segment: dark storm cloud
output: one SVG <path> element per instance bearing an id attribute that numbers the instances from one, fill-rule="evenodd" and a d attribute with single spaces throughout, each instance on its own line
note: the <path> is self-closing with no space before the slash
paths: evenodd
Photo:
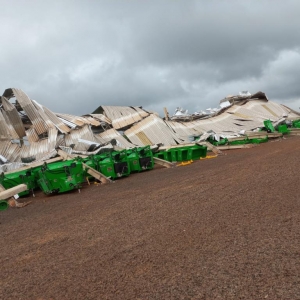
<path id="1" fill-rule="evenodd" d="M 229 94 L 236 94 L 242 90 L 248 90 L 253 93 L 259 90 L 265 91 L 270 98 L 298 108 L 300 91 L 296 81 L 299 76 L 300 23 L 298 15 L 300 2 L 290 0 L 283 2 L 278 0 L 272 1 L 170 1 L 89 1 L 2 1 L 0 15 L 2 22 L 0 33 L 2 44 L 0 50 L 1 88 L 16 87 L 23 89 L 30 96 L 55 111 L 79 114 L 90 112 L 100 105 L 138 105 L 161 112 L 163 107 L 167 106 L 171 112 L 178 106 L 182 106 L 192 111 L 218 105 L 218 101 Z"/>

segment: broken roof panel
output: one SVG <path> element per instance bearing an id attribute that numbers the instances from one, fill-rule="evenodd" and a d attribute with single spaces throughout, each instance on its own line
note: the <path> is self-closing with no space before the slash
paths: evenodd
<path id="1" fill-rule="evenodd" d="M 149 115 L 149 113 L 145 111 L 140 108 L 131 107 L 117 106 L 101 106 L 93 113 L 101 113 L 103 112 L 111 121 L 112 126 L 116 129 L 119 129 L 124 128 L 141 120 L 145 117 Z"/>
<path id="2" fill-rule="evenodd" d="M 43 119 L 34 105 L 32 101 L 22 90 L 13 88 L 9 89 L 16 98 L 18 102 L 29 118 L 38 134 L 41 134 L 46 133 L 49 128 L 46 123 L 44 119 Z M 5 92 L 4 95 L 5 97 Z"/>
<path id="3" fill-rule="evenodd" d="M 117 131 L 114 129 L 109 129 L 97 135 L 98 136 L 106 142 L 110 142 L 113 139 L 117 140 L 118 144 L 119 147 L 126 148 L 133 148 L 137 146 L 131 143 Z"/>
<path id="4" fill-rule="evenodd" d="M 25 132 L 24 126 L 22 122 L 21 118 L 17 110 L 13 104 L 8 101 L 5 97 L 1 97 L 3 107 L 5 111 L 10 122 L 18 136 L 20 138 L 24 137 L 26 135 Z"/>
<path id="5" fill-rule="evenodd" d="M 54 128 L 50 128 L 47 133 L 48 133 L 48 138 L 45 138 L 40 140 L 36 142 L 33 142 L 28 145 L 24 145 L 22 146 L 20 155 L 23 162 L 29 162 L 43 159 L 44 158 L 50 158 L 56 155 L 56 150 L 55 150 L 57 134 L 58 130 Z"/>
<path id="6" fill-rule="evenodd" d="M 83 117 L 76 116 L 68 114 L 56 113 L 57 116 L 61 119 L 63 119 L 76 125 L 81 127 L 87 124 L 91 124 L 92 123 Z"/>
<path id="7" fill-rule="evenodd" d="M 141 146 L 148 145 L 152 145 L 162 143 L 165 145 L 175 145 L 183 142 L 183 140 L 178 137 L 165 123 L 162 119 L 155 115 L 151 114 L 146 118 L 134 125 L 129 129 L 124 132 L 125 134 L 132 143 Z"/>
<path id="8" fill-rule="evenodd" d="M 66 125 L 50 110 L 47 107 L 43 106 L 42 107 L 44 111 L 47 116 L 61 133 L 66 133 L 70 132 L 70 128 Z"/>
<path id="9" fill-rule="evenodd" d="M 1 141 L 0 146 L 0 154 L 6 158 L 9 162 L 14 162 L 19 160 L 20 148 L 18 144 L 13 143 L 10 141 Z"/>
<path id="10" fill-rule="evenodd" d="M 104 115 L 102 114 L 88 114 L 91 116 L 95 119 L 100 121 L 102 122 L 106 122 L 104 123 L 110 124 L 112 123 L 111 120 Z"/>
<path id="11" fill-rule="evenodd" d="M 90 146 L 77 140 L 82 139 L 92 142 L 99 143 L 95 138 L 93 133 L 89 125 L 86 125 L 81 128 L 75 129 L 74 129 L 68 134 L 65 135 L 65 144 L 68 148 L 69 147 L 74 144 L 74 149 L 80 151 L 87 151 L 89 147 Z"/>
<path id="12" fill-rule="evenodd" d="M 10 140 L 12 138 L 10 132 L 10 131 L 4 116 L 2 112 L 1 111 L 0 109 L 0 140 Z"/>
<path id="13" fill-rule="evenodd" d="M 186 122 L 167 121 L 164 122 L 182 139 L 188 141 L 190 136 L 196 136 L 202 134 L 203 132 L 202 130 L 198 130 L 194 127 L 189 124 L 191 122 L 184 123 Z"/>

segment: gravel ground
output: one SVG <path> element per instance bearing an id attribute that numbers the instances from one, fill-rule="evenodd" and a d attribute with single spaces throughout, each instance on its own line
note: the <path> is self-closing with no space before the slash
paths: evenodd
<path id="1" fill-rule="evenodd" d="M 0 213 L 1 246 L 0 270 L 0 299 L 294 299 L 300 299 L 300 225 L 299 169 L 300 137 L 296 136 L 246 149 L 227 151 L 225 155 L 212 159 L 197 161 L 190 165 L 171 169 L 159 168 L 121 179 L 113 184 L 84 186 L 80 193 L 76 192 L 48 197 L 39 192 L 31 204 L 23 208 L 14 208 Z"/>

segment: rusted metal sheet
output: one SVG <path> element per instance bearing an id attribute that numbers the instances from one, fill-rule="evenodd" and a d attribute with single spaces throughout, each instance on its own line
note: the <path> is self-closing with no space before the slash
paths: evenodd
<path id="1" fill-rule="evenodd" d="M 151 114 L 146 118 L 134 125 L 129 129 L 124 132 L 125 134 L 132 143 L 141 146 L 148 145 L 152 145 L 156 144 L 161 143 L 165 145 L 175 145 L 184 141 L 178 137 L 165 123 L 162 119 L 155 115 Z"/>
<path id="2" fill-rule="evenodd" d="M 5 97 L 1 97 L 2 99 L 2 104 L 5 111 L 10 122 L 17 134 L 20 138 L 24 137 L 26 135 L 25 132 L 24 126 L 22 122 L 21 118 L 17 110 L 13 104 L 8 101 Z"/>
<path id="3" fill-rule="evenodd" d="M 98 136 L 103 140 L 106 142 L 110 142 L 113 138 L 114 139 L 118 142 L 118 146 L 124 148 L 132 148 L 137 146 L 133 144 L 132 144 L 117 131 L 114 129 L 109 129 L 97 135 Z"/>

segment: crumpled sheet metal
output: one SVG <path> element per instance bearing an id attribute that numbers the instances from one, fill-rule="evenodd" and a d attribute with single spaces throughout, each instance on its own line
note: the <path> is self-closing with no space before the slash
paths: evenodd
<path id="1" fill-rule="evenodd" d="M 111 123 L 111 120 L 104 115 L 102 114 L 90 114 L 88 115 L 101 122 L 103 122 L 111 125 L 112 121 Z"/>
<path id="2" fill-rule="evenodd" d="M 46 133 L 49 128 L 45 119 L 46 118 L 43 119 L 44 116 L 42 117 L 39 112 L 36 108 L 32 101 L 22 90 L 13 88 L 12 91 L 18 102 L 22 108 L 25 112 L 32 123 L 35 129 L 39 135 L 45 133 Z"/>
<path id="3" fill-rule="evenodd" d="M 132 143 L 139 146 L 152 145 L 162 143 L 165 145 L 174 145 L 179 144 L 184 141 L 178 137 L 166 124 L 162 119 L 155 115 L 151 114 L 146 118 L 134 125 L 129 129 L 124 132 L 124 133 Z"/>
<path id="4" fill-rule="evenodd" d="M 87 144 L 78 142 L 79 139 L 84 139 L 93 142 L 98 143 L 98 142 L 95 138 L 93 133 L 89 125 L 85 125 L 81 128 L 75 129 L 73 130 L 68 134 L 64 137 L 66 146 L 69 147 L 74 144 L 74 150 L 83 151 L 87 151 L 89 147 Z"/>
<path id="5" fill-rule="evenodd" d="M 83 117 L 76 116 L 68 114 L 55 113 L 61 119 L 63 119 L 76 125 L 80 127 L 86 125 L 90 125 L 91 123 L 90 121 Z"/>
<path id="6" fill-rule="evenodd" d="M 183 122 L 169 121 L 165 121 L 165 122 L 180 138 L 184 140 L 188 140 L 188 137 L 193 136 L 197 136 L 203 133 L 203 131 L 202 130 L 198 130 L 194 127 L 188 122 Z"/>
<path id="7" fill-rule="evenodd" d="M 0 154 L 4 157 L 10 162 L 16 162 L 20 160 L 20 149 L 21 149 L 19 145 L 11 142 L 12 141 L 7 141 L 3 142 L 4 141 L 0 142 Z"/>
<path id="8" fill-rule="evenodd" d="M 1 97 L 2 101 L 2 104 L 7 116 L 9 121 L 8 123 L 12 126 L 14 130 L 17 134 L 18 138 L 21 138 L 25 136 L 26 135 L 25 132 L 24 126 L 21 119 L 19 114 L 17 110 L 14 105 L 9 102 L 5 97 Z"/>
<path id="9" fill-rule="evenodd" d="M 44 106 L 42 106 L 42 107 L 44 111 L 47 116 L 61 133 L 67 133 L 71 131 L 71 129 L 58 118 L 53 112 L 46 107 Z"/>
<path id="10" fill-rule="evenodd" d="M 0 140 L 9 140 L 13 138 L 12 136 L 9 128 L 5 118 L 3 114 L 0 109 Z"/>
<path id="11" fill-rule="evenodd" d="M 30 143 L 30 145 L 23 145 L 21 149 L 20 156 L 22 160 L 33 157 L 36 159 L 34 160 L 40 160 L 44 157 L 50 158 L 54 155 L 56 155 L 55 146 L 56 146 L 57 130 L 56 128 L 50 128 L 48 131 L 48 138 L 46 138 L 39 140 L 40 141 Z"/>
<path id="12" fill-rule="evenodd" d="M 105 141 L 108 142 L 114 139 L 118 142 L 118 146 L 125 149 L 129 148 L 133 148 L 137 146 L 131 143 L 118 132 L 117 130 L 113 129 L 109 129 L 97 135 L 98 136 Z"/>
<path id="13" fill-rule="evenodd" d="M 124 128 L 141 120 L 145 117 L 149 115 L 149 113 L 139 108 L 132 107 L 114 106 L 102 106 L 103 111 L 106 116 L 111 120 L 112 125 L 115 129 L 119 129 Z"/>

